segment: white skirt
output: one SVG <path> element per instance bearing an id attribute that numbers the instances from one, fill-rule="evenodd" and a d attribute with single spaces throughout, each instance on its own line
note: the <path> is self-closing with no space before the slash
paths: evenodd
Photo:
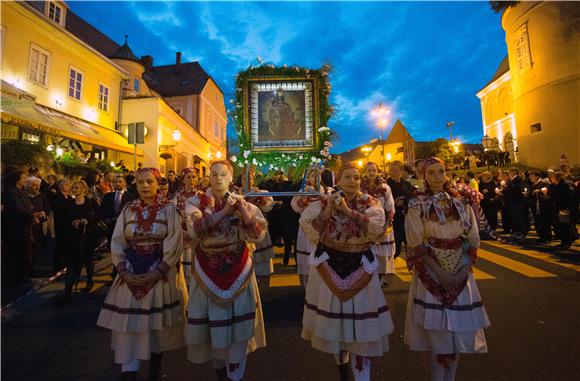
<path id="1" fill-rule="evenodd" d="M 296 251 L 297 273 L 300 275 L 308 275 L 310 268 L 309 257 L 312 251 L 316 249 L 316 245 L 309 241 L 303 229 L 300 227 L 298 231 L 296 247 Z"/>
<path id="2" fill-rule="evenodd" d="M 373 245 L 377 256 L 379 266 L 378 273 L 381 274 L 394 274 L 395 272 L 394 257 L 396 249 L 395 244 L 394 233 L 392 228 L 383 241 L 379 244 Z"/>
<path id="3" fill-rule="evenodd" d="M 404 341 L 413 351 L 433 351 L 440 354 L 459 353 L 484 353 L 488 351 L 483 329 L 491 325 L 474 279 L 472 273 L 469 274 L 467 284 L 451 307 L 446 307 L 432 294 L 428 291 L 418 277 L 414 271 L 409 292 L 406 317 Z"/>
<path id="4" fill-rule="evenodd" d="M 273 259 L 274 255 L 273 248 L 269 232 L 267 230 L 265 237 L 263 240 L 256 244 L 256 248 L 252 255 L 253 259 L 254 266 L 254 270 L 257 276 L 268 276 L 274 272 Z"/>
<path id="5" fill-rule="evenodd" d="M 311 342 L 312 347 L 321 351 L 337 355 L 341 351 L 347 351 L 362 356 L 375 357 L 380 356 L 389 351 L 388 335 L 393 332 L 394 326 L 376 271 L 372 276 L 371 280 L 364 289 L 347 301 L 343 302 L 333 294 L 321 277 L 317 269 L 313 266 L 310 270 L 307 288 L 303 320 L 302 338 Z"/>
<path id="6" fill-rule="evenodd" d="M 195 277 L 191 277 L 190 294 L 185 332 L 185 339 L 188 351 L 188 359 L 194 363 L 201 364 L 214 359 L 218 359 L 234 363 L 239 363 L 244 359 L 246 354 L 266 345 L 264 324 L 260 297 L 255 275 L 253 271 L 246 286 L 228 308 L 224 309 L 213 302 L 203 291 L 197 283 Z"/>

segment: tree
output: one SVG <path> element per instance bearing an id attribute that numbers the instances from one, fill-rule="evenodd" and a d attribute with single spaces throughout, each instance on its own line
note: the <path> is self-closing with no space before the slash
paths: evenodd
<path id="1" fill-rule="evenodd" d="M 510 7 L 512 7 L 518 4 L 520 2 L 518 1 L 489 1 L 490 6 L 492 10 L 496 13 L 497 13 L 501 12 Z"/>

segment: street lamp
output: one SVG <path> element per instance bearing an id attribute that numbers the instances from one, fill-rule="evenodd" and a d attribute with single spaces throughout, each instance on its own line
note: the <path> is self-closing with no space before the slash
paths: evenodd
<path id="1" fill-rule="evenodd" d="M 181 139 L 181 132 L 177 129 L 175 129 L 172 133 L 172 139 L 174 140 L 175 144 L 169 145 L 159 145 L 159 151 L 162 152 L 167 150 L 176 146 Z"/>
<path id="2" fill-rule="evenodd" d="M 450 121 L 446 123 L 446 127 L 449 128 L 450 133 L 450 137 L 449 141 L 452 142 L 453 138 L 452 140 L 452 128 L 455 123 L 456 122 Z"/>
<path id="3" fill-rule="evenodd" d="M 388 115 L 390 114 L 390 110 L 380 102 L 379 105 L 374 108 L 371 112 L 371 114 L 376 120 L 377 127 L 381 130 L 381 139 L 382 151 L 381 155 L 382 159 L 383 173 L 386 173 L 385 153 L 384 130 L 387 125 L 388 120 L 387 119 Z"/>
<path id="4" fill-rule="evenodd" d="M 372 148 L 368 146 L 365 146 L 361 148 L 361 150 L 367 162 L 368 162 L 368 157 L 372 150 Z"/>

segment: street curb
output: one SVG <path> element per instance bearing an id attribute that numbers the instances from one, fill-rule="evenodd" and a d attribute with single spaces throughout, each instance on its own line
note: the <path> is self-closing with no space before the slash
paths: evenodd
<path id="1" fill-rule="evenodd" d="M 0 309 L 0 318 L 3 323 L 8 321 L 21 314 L 26 312 L 37 305 L 37 303 L 41 301 L 42 291 L 49 287 L 66 274 L 67 268 L 64 268 L 53 276 L 40 282 L 25 294 L 17 298 L 13 301 Z M 111 264 L 110 255 L 109 255 L 95 263 L 94 273 L 97 273 Z M 32 308 L 25 308 L 19 309 L 20 306 L 26 307 L 25 305 Z M 34 300 L 36 296 L 37 300 Z"/>

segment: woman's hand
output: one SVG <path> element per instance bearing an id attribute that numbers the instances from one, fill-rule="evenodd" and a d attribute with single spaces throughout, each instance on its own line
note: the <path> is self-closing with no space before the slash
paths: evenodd
<path id="1" fill-rule="evenodd" d="M 122 280 L 126 283 L 131 286 L 140 286 L 144 285 L 139 276 L 128 272 L 126 272 L 120 275 L 120 276 Z"/>
<path id="2" fill-rule="evenodd" d="M 139 279 L 142 284 L 145 285 L 154 285 L 160 278 L 159 274 L 157 272 L 153 271 L 149 271 L 149 272 L 139 275 Z"/>
<path id="3" fill-rule="evenodd" d="M 466 280 L 469 275 L 470 270 L 469 266 L 463 266 L 458 272 L 454 274 L 455 286 L 456 287 L 460 287 L 462 283 Z"/>
<path id="4" fill-rule="evenodd" d="M 344 197 L 343 196 L 339 204 L 337 206 L 336 204 L 336 209 L 344 214 L 349 215 L 352 211 L 348 206 Z"/>

